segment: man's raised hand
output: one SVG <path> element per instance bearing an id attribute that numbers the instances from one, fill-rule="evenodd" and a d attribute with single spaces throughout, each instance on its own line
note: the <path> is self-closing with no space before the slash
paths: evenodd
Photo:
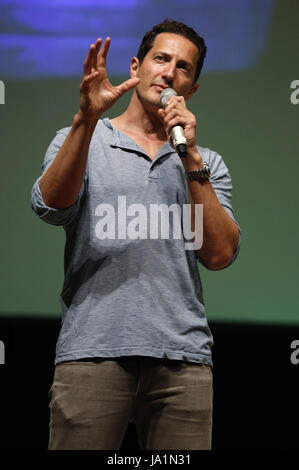
<path id="1" fill-rule="evenodd" d="M 82 81 L 80 85 L 80 109 L 78 113 L 83 120 L 90 123 L 97 122 L 103 112 L 110 108 L 125 92 L 136 86 L 139 82 L 139 77 L 131 78 L 117 86 L 113 86 L 109 81 L 106 70 L 106 60 L 111 40 L 108 36 L 102 46 L 102 39 L 98 38 L 96 42 L 90 46 L 88 54 L 84 63 L 84 72 Z"/>

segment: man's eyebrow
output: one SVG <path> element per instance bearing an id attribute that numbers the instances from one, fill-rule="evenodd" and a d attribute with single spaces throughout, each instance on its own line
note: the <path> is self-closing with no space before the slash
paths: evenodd
<path id="1" fill-rule="evenodd" d="M 177 61 L 179 62 L 177 63 L 181 64 L 186 65 L 191 68 L 193 68 L 193 64 L 191 62 L 184 60 L 186 59 L 181 59 Z M 172 56 L 166 52 L 162 51 L 156 51 L 155 54 L 156 55 L 158 54 L 166 56 L 168 58 L 169 58 Z"/>

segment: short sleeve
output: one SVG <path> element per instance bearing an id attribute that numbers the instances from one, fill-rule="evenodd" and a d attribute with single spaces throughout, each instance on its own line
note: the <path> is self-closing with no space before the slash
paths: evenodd
<path id="1" fill-rule="evenodd" d="M 229 264 L 221 269 L 225 269 L 228 267 L 234 262 L 238 255 L 240 250 L 241 237 L 242 233 L 241 229 L 232 206 L 232 180 L 228 169 L 221 156 L 217 153 L 208 149 L 199 149 L 199 152 L 203 155 L 203 159 L 207 162 L 211 171 L 211 175 L 210 180 L 219 202 L 237 225 L 239 232 L 239 239 L 232 258 Z M 207 267 L 197 252 L 196 254 L 197 258 L 200 263 Z"/>
<path id="2" fill-rule="evenodd" d="M 81 201 L 86 189 L 87 176 L 85 175 L 77 200 L 73 205 L 67 208 L 54 208 L 47 206 L 43 200 L 40 188 L 40 181 L 43 175 L 53 162 L 58 152 L 69 132 L 71 128 L 69 127 L 58 131 L 48 147 L 42 165 L 42 174 L 37 179 L 32 187 L 31 196 L 31 207 L 38 217 L 42 220 L 50 224 L 60 226 L 67 225 L 72 222 L 78 213 Z"/>

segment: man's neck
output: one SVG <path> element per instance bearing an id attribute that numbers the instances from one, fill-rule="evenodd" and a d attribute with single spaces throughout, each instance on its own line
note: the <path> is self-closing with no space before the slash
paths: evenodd
<path id="1" fill-rule="evenodd" d="M 132 98 L 125 112 L 116 118 L 112 120 L 116 127 L 138 134 L 144 138 L 161 142 L 166 142 L 167 139 L 165 131 L 160 119 L 155 109 L 149 110 L 142 104 L 137 96 L 136 91 L 134 91 Z"/>

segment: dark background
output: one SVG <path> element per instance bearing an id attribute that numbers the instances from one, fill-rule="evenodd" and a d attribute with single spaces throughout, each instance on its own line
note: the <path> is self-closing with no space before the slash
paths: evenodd
<path id="1" fill-rule="evenodd" d="M 291 352 L 290 343 L 299 336 L 299 328 L 287 326 L 261 326 L 246 324 L 209 323 L 216 343 L 213 350 L 214 364 L 214 411 L 213 450 L 298 450 L 298 426 L 299 416 L 298 381 L 299 365 L 293 365 L 290 360 Z M 2 318 L 0 322 L 1 334 L 6 346 L 6 364 L 1 366 L 1 450 L 47 450 L 49 425 L 48 392 L 51 386 L 54 372 L 54 351 L 60 324 L 59 319 L 18 318 L 14 320 Z M 139 450 L 134 423 L 130 422 L 120 450 Z"/>

